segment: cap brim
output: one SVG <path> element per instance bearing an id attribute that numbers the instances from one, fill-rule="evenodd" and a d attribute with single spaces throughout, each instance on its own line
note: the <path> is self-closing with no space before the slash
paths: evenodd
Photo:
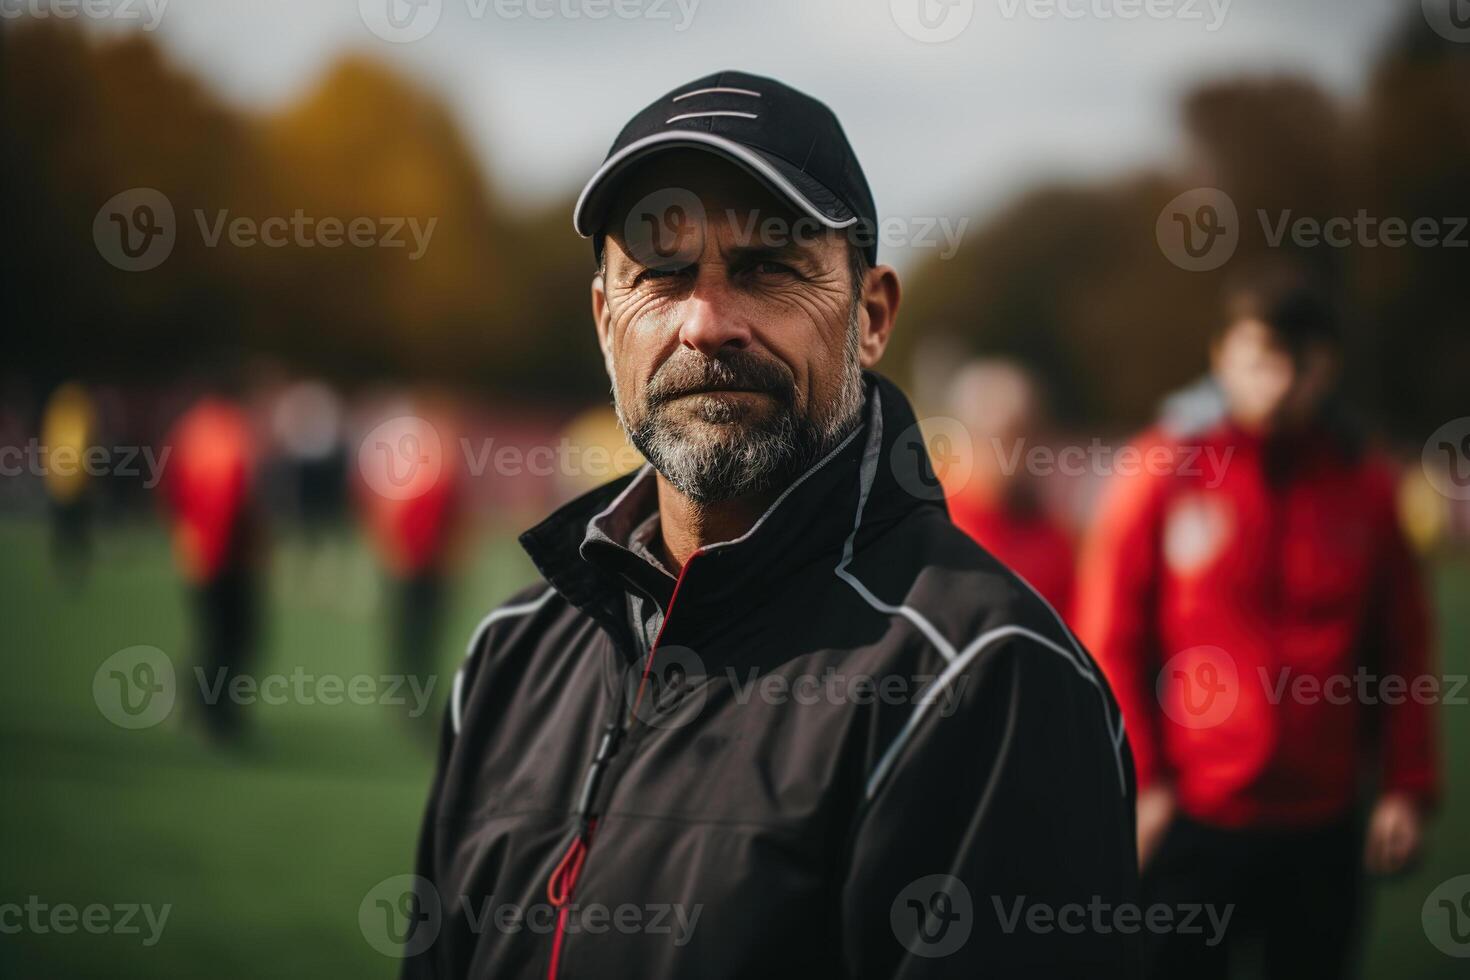
<path id="1" fill-rule="evenodd" d="M 840 229 L 852 226 L 859 218 L 826 187 L 786 160 L 716 134 L 682 130 L 658 133 L 632 143 L 608 158 L 586 184 L 574 206 L 573 225 L 580 237 L 592 237 L 600 228 L 618 179 L 633 165 L 656 153 L 678 148 L 695 148 L 715 153 L 742 167 L 797 209 L 829 228 Z"/>

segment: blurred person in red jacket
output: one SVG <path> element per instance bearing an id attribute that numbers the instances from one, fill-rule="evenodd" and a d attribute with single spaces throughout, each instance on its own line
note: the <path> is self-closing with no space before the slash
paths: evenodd
<path id="1" fill-rule="evenodd" d="M 172 519 L 175 559 L 195 594 L 197 658 L 204 675 L 199 686 L 201 716 L 207 733 L 218 740 L 235 739 L 242 731 L 241 705 L 228 695 L 232 678 L 244 672 L 257 653 L 259 604 L 260 528 L 254 498 L 255 442 L 246 413 L 233 400 L 211 393 L 193 404 L 174 425 L 168 440 L 172 453 L 163 483 Z"/>
<path id="2" fill-rule="evenodd" d="M 455 423 L 450 413 L 441 408 L 403 405 L 404 410 L 374 427 L 358 447 L 359 497 L 369 536 L 388 575 L 392 597 L 391 655 L 395 670 L 409 678 L 431 678 L 437 670 L 446 588 L 461 495 Z M 433 714 L 426 712 L 413 718 L 427 734 L 432 734 Z"/>
<path id="3" fill-rule="evenodd" d="M 1070 536 L 1048 512 L 1040 495 L 1040 481 L 1023 465 L 1017 465 L 1043 428 L 1046 414 L 1041 391 L 1032 377 L 1021 366 L 1002 360 L 978 360 L 961 367 L 950 384 L 947 399 L 950 413 L 970 432 L 974 462 L 963 484 L 945 487 L 952 522 L 1017 573 L 1063 614 L 1070 608 L 1073 590 L 1074 550 Z"/>
<path id="4" fill-rule="evenodd" d="M 1258 276 L 1229 293 L 1223 328 L 1212 343 L 1212 379 L 1165 404 L 1164 421 L 1133 444 L 1143 465 L 1113 480 L 1082 553 L 1074 627 L 1103 667 L 1122 706 L 1139 778 L 1138 833 L 1146 902 L 1234 906 L 1234 924 L 1224 943 L 1178 932 L 1150 937 L 1153 977 L 1224 977 L 1242 936 L 1262 937 L 1266 977 L 1344 976 L 1360 916 L 1362 870 L 1393 874 L 1415 859 L 1437 784 L 1432 696 L 1431 631 L 1419 571 L 1397 520 L 1394 471 L 1347 425 L 1334 394 L 1343 350 L 1332 310 L 1298 277 L 1278 272 Z M 1365 829 L 1360 805 L 1372 801 Z"/>

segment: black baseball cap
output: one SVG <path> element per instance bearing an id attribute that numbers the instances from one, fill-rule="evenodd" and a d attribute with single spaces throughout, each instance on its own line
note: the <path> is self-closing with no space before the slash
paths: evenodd
<path id="1" fill-rule="evenodd" d="M 875 205 L 862 168 L 834 113 L 823 103 L 774 79 L 733 71 L 721 71 L 677 87 L 635 115 L 621 130 L 601 165 L 583 189 L 574 208 L 573 223 L 578 235 L 594 238 L 594 250 L 600 256 L 606 214 L 619 179 L 633 165 L 656 153 L 677 148 L 696 148 L 715 153 L 740 166 L 797 209 L 830 229 L 846 230 L 872 266 L 877 264 Z"/>

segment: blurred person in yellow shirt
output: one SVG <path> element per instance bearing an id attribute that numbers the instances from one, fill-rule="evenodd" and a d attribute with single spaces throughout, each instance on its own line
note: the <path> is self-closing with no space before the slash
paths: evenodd
<path id="1" fill-rule="evenodd" d="M 96 411 L 92 400 L 84 386 L 76 382 L 68 382 L 55 389 L 45 407 L 40 438 L 46 449 L 43 478 L 49 504 L 53 564 L 59 576 L 70 585 L 80 585 L 86 574 L 92 553 L 92 505 L 88 473 L 83 461 L 96 436 Z"/>

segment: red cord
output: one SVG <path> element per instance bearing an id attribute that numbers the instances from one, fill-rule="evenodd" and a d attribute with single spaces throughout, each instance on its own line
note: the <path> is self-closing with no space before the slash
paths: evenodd
<path id="1" fill-rule="evenodd" d="M 552 906 L 559 910 L 548 972 L 548 980 L 557 980 L 566 924 L 570 909 L 568 905 L 585 862 L 597 820 L 592 817 L 585 832 L 576 837 L 548 879 L 547 896 Z M 647 656 L 637 692 L 630 711 L 628 728 L 632 726 L 650 674 L 654 655 L 671 616 L 677 596 L 692 562 L 701 552 L 697 549 L 687 559 L 680 571 L 662 623 Z"/>

